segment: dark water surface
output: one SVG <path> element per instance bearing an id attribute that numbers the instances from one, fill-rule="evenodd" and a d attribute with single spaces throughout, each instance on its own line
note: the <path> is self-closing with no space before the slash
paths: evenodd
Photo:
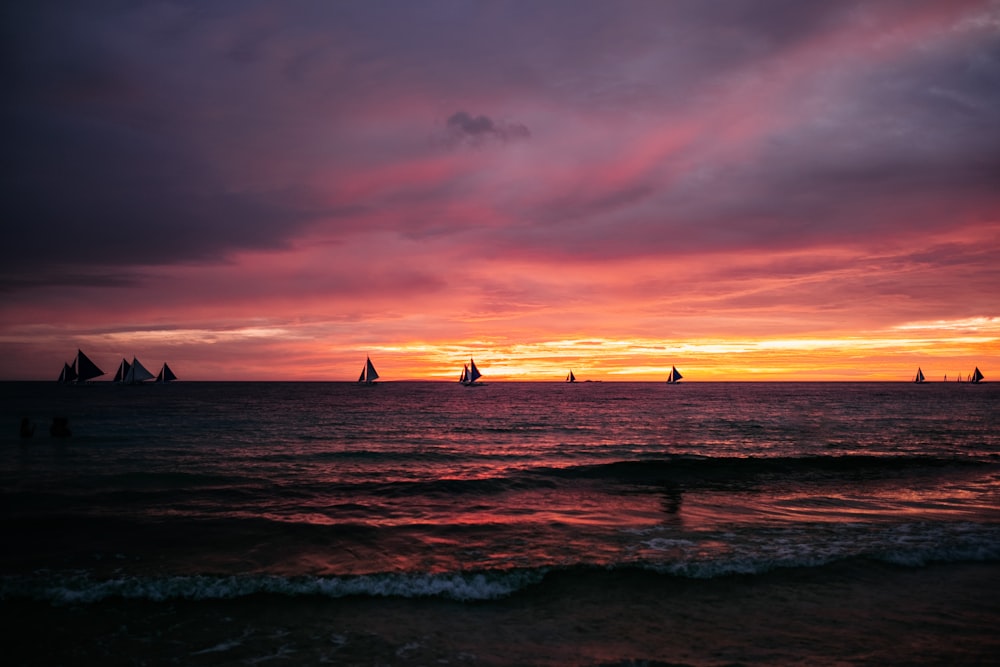
<path id="1" fill-rule="evenodd" d="M 164 386 L 60 386 L 53 383 L 2 383 L 0 603 L 24 620 L 18 659 L 25 664 L 95 660 L 125 664 L 311 664 L 656 664 L 866 664 L 884 662 L 987 664 L 996 655 L 1000 550 L 1000 385 L 860 383 L 605 383 L 493 383 L 471 389 L 448 383 L 180 383 Z M 63 441 L 47 434 L 53 416 L 67 416 L 73 436 Z M 33 646 L 35 627 L 56 628 L 64 643 Z M 16 437 L 24 415 L 39 424 L 32 440 Z"/>

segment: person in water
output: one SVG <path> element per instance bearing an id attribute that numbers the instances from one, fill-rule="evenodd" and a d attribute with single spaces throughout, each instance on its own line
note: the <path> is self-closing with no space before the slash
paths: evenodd
<path id="1" fill-rule="evenodd" d="M 61 437 L 59 438 L 71 437 L 72 433 L 68 426 L 68 418 L 64 417 L 54 417 L 53 422 L 50 428 L 50 434 L 54 437 Z"/>
<path id="2" fill-rule="evenodd" d="M 35 429 L 35 424 L 27 417 L 23 417 L 20 424 L 20 438 L 30 438 L 34 435 Z"/>

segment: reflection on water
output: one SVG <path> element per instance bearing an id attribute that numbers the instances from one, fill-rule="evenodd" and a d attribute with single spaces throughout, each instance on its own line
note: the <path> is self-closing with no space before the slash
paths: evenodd
<path id="1" fill-rule="evenodd" d="M 777 529 L 806 555 L 819 553 L 832 525 L 860 525 L 866 529 L 845 534 L 863 552 L 914 524 L 952 529 L 969 523 L 987 553 L 994 545 L 988 528 L 1000 521 L 997 463 L 1000 447 L 999 386 L 933 386 L 815 383 L 761 384 L 691 384 L 673 388 L 650 383 L 533 384 L 494 383 L 469 391 L 450 383 L 389 383 L 360 388 L 352 383 L 188 383 L 157 387 L 65 387 L 47 383 L 1 385 L 10 428 L 0 439 L 8 454 L 0 459 L 0 481 L 7 493 L 7 536 L 36 550 L 23 564 L 92 562 L 94 550 L 172 569 L 227 571 L 321 570 L 338 574 L 424 568 L 433 571 L 628 562 L 638 558 L 683 565 L 761 550 Z M 70 439 L 20 438 L 17 431 L 22 416 L 43 424 L 54 414 L 67 415 L 74 432 Z M 25 527 L 54 521 L 59 529 L 40 533 Z M 835 539 L 837 553 L 856 551 Z"/>

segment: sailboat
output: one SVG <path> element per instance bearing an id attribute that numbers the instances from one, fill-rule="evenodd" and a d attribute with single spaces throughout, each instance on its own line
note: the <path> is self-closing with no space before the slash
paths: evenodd
<path id="1" fill-rule="evenodd" d="M 358 382 L 364 384 L 373 384 L 379 376 L 374 366 L 369 357 L 366 357 L 366 363 L 361 372 Z"/>
<path id="2" fill-rule="evenodd" d="M 166 362 L 165 362 L 162 367 L 155 380 L 156 384 L 165 384 L 177 379 L 176 375 L 171 370 Z"/>
<path id="3" fill-rule="evenodd" d="M 113 382 L 118 383 L 123 383 L 131 367 L 131 365 L 127 360 L 123 358 L 117 370 L 113 379 Z"/>
<path id="4" fill-rule="evenodd" d="M 981 383 L 985 378 L 977 366 L 975 370 L 970 379 L 969 382 L 976 384 Z"/>
<path id="5" fill-rule="evenodd" d="M 577 382 L 574 374 L 572 370 L 570 370 L 568 375 L 566 379 L 566 382 L 573 383 Z"/>
<path id="6" fill-rule="evenodd" d="M 134 356 L 131 364 L 124 376 L 122 383 L 129 385 L 140 384 L 143 382 L 154 379 L 154 375 L 139 362 Z"/>
<path id="7" fill-rule="evenodd" d="M 76 382 L 81 383 L 85 382 L 105 374 L 101 369 L 94 364 L 82 351 L 78 349 L 76 361 L 76 371 L 77 375 Z"/>
<path id="8" fill-rule="evenodd" d="M 72 365 L 69 363 L 65 363 L 60 373 L 57 381 L 60 383 L 72 383 L 77 379 L 76 366 L 75 360 Z"/>
<path id="9" fill-rule="evenodd" d="M 478 382 L 478 380 L 482 375 L 476 366 L 474 360 L 470 358 L 470 364 L 464 366 L 459 382 L 465 386 L 479 386 L 483 383 Z"/>
<path id="10" fill-rule="evenodd" d="M 675 366 L 672 366 L 672 370 L 668 376 L 667 383 L 672 384 L 679 382 L 683 377 L 679 371 L 677 370 Z"/>
<path id="11" fill-rule="evenodd" d="M 915 383 L 925 383 L 925 377 L 919 366 L 916 375 L 913 381 Z"/>
<path id="12" fill-rule="evenodd" d="M 63 383 L 83 383 L 100 376 L 105 373 L 91 361 L 79 348 L 77 354 L 72 364 L 65 363 L 63 369 L 59 375 L 58 382 Z"/>

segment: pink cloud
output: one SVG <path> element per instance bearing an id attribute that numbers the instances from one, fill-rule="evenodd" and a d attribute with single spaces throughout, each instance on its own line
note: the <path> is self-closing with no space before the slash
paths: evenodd
<path id="1" fill-rule="evenodd" d="M 397 4 L 387 14 L 356 6 L 305 3 L 296 9 L 227 7 L 199 20 L 177 7 L 136 7 L 98 21 L 75 9 L 57 17 L 43 8 L 22 11 L 10 47 L 6 173 L 12 174 L 4 212 L 9 225 L 0 285 L 0 376 L 21 377 L 53 364 L 84 342 L 110 357 L 137 347 L 215 373 L 231 372 L 238 357 L 261 360 L 245 374 L 295 366 L 311 377 L 340 376 L 374 343 L 406 374 L 443 370 L 478 341 L 496 344 L 513 370 L 517 356 L 558 364 L 546 341 L 633 341 L 618 359 L 655 364 L 656 351 L 706 341 L 878 336 L 903 322 L 995 317 L 1000 214 L 995 45 L 996 9 L 989 2 L 866 3 L 766 8 L 681 2 L 644 5 L 624 13 L 603 3 L 579 3 L 570 17 L 547 3 L 480 7 L 457 15 L 448 4 Z M 792 344 L 773 363 L 801 354 Z"/>

